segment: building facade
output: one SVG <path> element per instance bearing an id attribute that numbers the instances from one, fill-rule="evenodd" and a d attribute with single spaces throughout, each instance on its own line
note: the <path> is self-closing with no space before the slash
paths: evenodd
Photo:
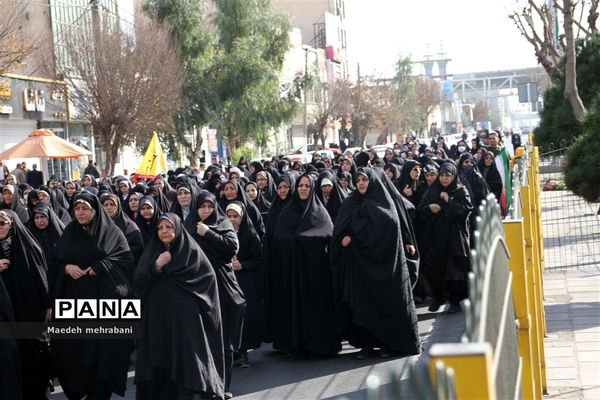
<path id="1" fill-rule="evenodd" d="M 38 128 L 50 129 L 58 136 L 89 149 L 93 152 L 96 150 L 91 127 L 79 117 L 68 87 L 60 78 L 62 73 L 70 69 L 69 51 L 68 47 L 74 42 L 69 40 L 74 32 L 91 35 L 92 2 L 88 0 L 50 0 L 44 3 L 31 0 L 25 0 L 21 2 L 23 16 L 19 31 L 28 33 L 20 40 L 36 42 L 36 50 L 26 60 L 24 64 L 0 77 L 0 152 L 26 138 L 30 132 Z M 96 0 L 101 15 L 114 21 L 133 20 L 133 0 Z M 79 160 L 47 160 L 42 168 L 48 175 L 56 175 L 63 178 L 72 177 L 79 167 L 87 165 L 87 156 Z M 7 164 L 11 166 L 22 160 L 7 160 Z"/>

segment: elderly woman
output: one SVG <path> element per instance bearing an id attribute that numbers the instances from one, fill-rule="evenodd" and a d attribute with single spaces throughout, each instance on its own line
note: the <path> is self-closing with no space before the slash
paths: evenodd
<path id="1" fill-rule="evenodd" d="M 12 304 L 12 313 L 16 322 L 42 322 L 50 318 L 50 302 L 48 293 L 47 272 L 47 265 L 42 249 L 31 233 L 27 230 L 13 211 L 3 209 L 0 213 L 0 278 L 6 288 Z M 49 365 L 43 363 L 40 356 L 47 347 L 47 343 L 36 339 L 18 340 L 21 369 L 23 399 L 46 399 L 50 380 Z"/>
<path id="2" fill-rule="evenodd" d="M 131 284 L 128 277 L 132 276 L 134 267 L 133 257 L 126 239 L 121 230 L 111 221 L 95 195 L 88 192 L 82 192 L 74 196 L 73 203 L 74 220 L 67 226 L 57 245 L 58 266 L 56 298 L 73 299 L 117 299 L 132 297 Z M 108 399 L 113 392 L 123 397 L 125 392 L 129 359 L 133 344 L 130 339 L 122 338 L 108 339 L 53 340 L 57 373 L 65 393 L 69 398 L 78 399 L 87 396 L 98 399 Z"/>
<path id="3" fill-rule="evenodd" d="M 184 227 L 179 217 L 171 212 L 161 216 L 150 241 L 137 267 L 135 275 L 135 285 L 142 298 L 142 323 L 144 328 L 138 346 L 135 382 L 137 386 L 136 397 L 141 400 L 194 398 L 195 395 L 224 397 L 224 365 L 219 298 L 215 273 L 207 257 Z"/>
<path id="4" fill-rule="evenodd" d="M 412 355 L 420 353 L 420 344 L 415 306 L 412 297 L 410 276 L 405 254 L 406 249 L 403 240 L 402 216 L 398 214 L 399 210 L 377 172 L 370 168 L 362 168 L 357 172 L 356 183 L 357 190 L 345 199 L 336 220 L 329 255 L 334 273 L 334 289 L 340 333 L 342 337 L 349 340 L 350 344 L 361 349 L 356 358 L 363 359 L 371 355 L 373 349 L 378 347 L 382 358 L 390 357 L 394 352 L 403 355 Z"/>

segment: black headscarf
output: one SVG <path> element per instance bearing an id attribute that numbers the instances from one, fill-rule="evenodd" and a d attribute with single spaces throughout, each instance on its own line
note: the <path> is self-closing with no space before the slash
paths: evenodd
<path id="1" fill-rule="evenodd" d="M 182 207 L 177 199 L 172 203 L 170 212 L 174 213 L 182 219 L 184 226 L 189 233 L 193 234 L 196 230 L 196 225 L 198 221 L 197 208 L 197 204 L 196 202 L 198 194 L 198 190 L 196 186 L 191 184 L 188 182 L 180 184 L 177 188 L 177 192 L 182 189 L 186 189 L 191 193 L 191 198 L 189 208 L 189 213 L 185 219 L 183 217 L 183 211 Z"/>
<path id="2" fill-rule="evenodd" d="M 32 218 L 27 227 L 41 246 L 46 258 L 48 266 L 48 281 L 51 297 L 54 293 L 57 275 L 57 257 L 56 246 L 66 227 L 47 203 L 42 202 L 37 204 L 33 209 L 32 214 Z M 41 214 L 48 218 L 48 226 L 42 230 L 38 229 L 34 220 L 36 214 Z"/>
<path id="3" fill-rule="evenodd" d="M 473 204 L 475 208 L 475 212 L 471 215 L 475 216 L 478 207 L 485 198 L 489 192 L 489 188 L 483 177 L 479 171 L 475 158 L 469 153 L 464 153 L 459 157 L 457 168 L 459 176 L 461 182 L 468 190 Z M 464 165 L 466 160 L 470 160 L 473 163 L 469 165 Z"/>
<path id="4" fill-rule="evenodd" d="M 143 334 L 138 345 L 135 383 L 139 385 L 157 378 L 157 369 L 165 369 L 168 377 L 176 382 L 177 386 L 199 392 L 213 393 L 221 397 L 224 391 L 224 363 L 219 296 L 215 273 L 208 259 L 196 242 L 183 226 L 181 220 L 176 214 L 166 213 L 159 218 L 166 220 L 174 227 L 175 237 L 168 247 L 161 242 L 155 229 L 146 249 L 137 266 L 135 276 L 135 286 L 142 300 L 142 314 Z M 159 255 L 168 250 L 171 254 L 172 260 L 158 272 L 154 264 Z"/>
<path id="5" fill-rule="evenodd" d="M 399 189 L 400 193 L 406 197 L 415 207 L 419 204 L 420 200 L 421 192 L 418 188 L 424 183 L 422 180 L 422 174 L 415 180 L 412 179 L 410 175 L 411 170 L 416 166 L 422 165 L 417 161 L 413 160 L 407 160 L 402 167 L 400 180 L 399 181 Z M 411 189 L 413 193 L 409 196 L 404 193 L 404 190 L 407 186 Z"/>
<path id="6" fill-rule="evenodd" d="M 7 258 L 11 261 L 10 265 L 0 276 L 12 299 L 15 321 L 43 321 L 45 310 L 51 307 L 48 289 L 47 270 L 47 263 L 41 247 L 35 238 L 22 223 L 15 212 L 11 210 L 2 210 L 0 213 L 11 221 L 10 233 L 5 240 L 0 241 L 0 258 Z"/>
<path id="7" fill-rule="evenodd" d="M 482 148 L 481 158 L 478 162 L 478 168 L 486 182 L 488 186 L 490 191 L 494 194 L 499 202 L 500 202 L 503 185 L 501 176 L 498 170 L 494 159 L 489 167 L 485 165 L 485 158 L 487 154 L 493 154 L 492 152 Z"/>
<path id="8" fill-rule="evenodd" d="M 239 182 L 229 180 L 222 185 L 220 190 L 221 196 L 218 203 L 223 212 L 231 201 L 238 201 L 243 203 L 252 222 L 256 230 L 259 234 L 261 238 L 264 236 L 265 228 L 261 213 L 255 204 L 249 198 Z M 226 199 L 223 190 L 228 185 L 233 185 L 236 190 L 236 198 L 230 201 Z"/>
<path id="9" fill-rule="evenodd" d="M 212 173 L 210 177 L 204 185 L 203 189 L 204 189 L 214 194 L 218 193 L 223 184 L 227 179 L 226 175 L 221 171 L 217 169 Z"/>
<path id="10" fill-rule="evenodd" d="M 262 192 L 260 191 L 256 182 L 250 181 L 244 185 L 244 190 L 245 192 L 248 186 L 253 186 L 256 190 L 257 194 L 256 198 L 252 201 L 260 212 L 266 227 L 267 223 L 267 216 L 271 206 L 270 202 L 266 200 Z"/>
<path id="11" fill-rule="evenodd" d="M 315 189 L 315 193 L 318 199 L 323 203 L 333 222 L 337 216 L 337 214 L 342 202 L 347 195 L 347 192 L 342 188 L 336 175 L 330 170 L 325 170 L 320 173 L 316 181 Z M 325 203 L 321 186 L 324 179 L 328 179 L 333 186 L 326 204 Z"/>
<path id="12" fill-rule="evenodd" d="M 2 189 L 2 193 L 6 190 L 10 190 L 13 194 L 12 201 L 10 205 L 4 203 L 3 199 L 1 203 L 0 209 L 9 209 L 15 212 L 23 224 L 26 225 L 29 220 L 29 214 L 27 209 L 21 202 L 19 189 L 14 185 L 7 184 Z"/>
<path id="13" fill-rule="evenodd" d="M 117 209 L 116 213 L 112 218 L 113 221 L 119 228 L 122 231 L 126 238 L 134 258 L 134 262 L 137 263 L 144 249 L 144 242 L 140 230 L 134 221 L 124 213 L 117 195 L 110 193 L 102 195 L 100 199 L 103 205 L 106 201 L 111 201 L 116 205 Z M 133 278 L 132 274 L 129 279 Z M 139 209 L 137 214 L 139 215 Z"/>
<path id="14" fill-rule="evenodd" d="M 139 211 L 135 221 L 142 235 L 143 242 L 146 247 L 157 229 L 159 218 L 162 213 L 159 209 L 155 200 L 153 196 L 144 196 L 140 201 L 140 211 L 143 205 L 150 205 L 154 211 L 151 220 L 145 220 Z"/>

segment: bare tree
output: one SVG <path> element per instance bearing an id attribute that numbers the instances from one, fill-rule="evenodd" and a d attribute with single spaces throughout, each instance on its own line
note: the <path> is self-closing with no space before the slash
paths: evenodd
<path id="1" fill-rule="evenodd" d="M 428 125 L 428 118 L 441 101 L 441 88 L 439 82 L 429 77 L 420 76 L 415 78 L 416 111 L 420 119 L 420 124 L 419 129 L 427 129 Z"/>
<path id="2" fill-rule="evenodd" d="M 586 113 L 586 109 L 579 95 L 576 79 L 576 59 L 575 38 L 573 30 L 574 21 L 573 14 L 575 7 L 572 0 L 564 0 L 564 8 L 562 9 L 564 17 L 564 25 L 566 48 L 565 82 L 564 95 L 570 104 L 574 115 L 578 121 L 582 121 Z"/>
<path id="3" fill-rule="evenodd" d="M 170 34 L 157 23 L 141 17 L 136 17 L 135 27 L 129 33 L 108 16 L 103 16 L 104 23 L 100 26 L 95 23 L 91 41 L 89 31 L 82 29 L 70 35 L 69 51 L 70 65 L 64 68 L 63 75 L 74 90 L 73 101 L 83 118 L 90 122 L 107 157 L 101 171 L 106 175 L 111 175 L 120 150 L 126 145 L 134 143 L 141 147 L 147 143 L 153 131 L 165 131 L 171 128 L 173 114 L 178 106 L 181 93 L 182 73 L 176 46 L 172 44 Z"/>
<path id="4" fill-rule="evenodd" d="M 521 33 L 532 46 L 539 63 L 543 66 L 551 79 L 556 79 L 556 73 L 560 59 L 566 55 L 565 76 L 565 88 L 564 95 L 571 105 L 575 117 L 581 121 L 586 113 L 585 108 L 579 96 L 576 84 L 576 58 L 575 39 L 580 38 L 587 39 L 597 31 L 597 25 L 599 0 L 582 0 L 574 2 L 570 0 L 563 0 L 562 5 L 556 0 L 549 4 L 542 0 L 526 0 L 521 9 L 509 15 Z M 559 36 L 556 31 L 557 27 L 557 11 L 562 14 L 564 34 Z M 573 30 L 577 27 L 577 33 Z"/>
<path id="5" fill-rule="evenodd" d="M 351 96 L 350 83 L 344 80 L 338 80 L 332 86 L 331 94 L 327 92 L 318 82 L 315 92 L 317 94 L 315 103 L 316 109 L 313 121 L 309 123 L 308 130 L 313 134 L 315 145 L 320 141 L 324 149 L 326 147 L 325 138 L 325 129 L 333 124 L 337 122 L 341 123 L 342 118 L 349 110 L 347 106 Z"/>
<path id="6" fill-rule="evenodd" d="M 0 0 L 0 9 L 2 13 L 0 20 L 0 75 L 9 71 L 22 65 L 23 61 L 36 49 L 36 42 L 30 38 L 26 38 L 21 30 L 21 24 L 25 14 L 24 10 L 25 4 L 12 0 Z"/>

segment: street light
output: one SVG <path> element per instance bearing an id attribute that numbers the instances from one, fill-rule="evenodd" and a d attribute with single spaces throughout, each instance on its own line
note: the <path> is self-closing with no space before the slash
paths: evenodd
<path id="1" fill-rule="evenodd" d="M 308 152 L 308 145 L 310 136 L 307 128 L 307 88 L 305 83 L 303 88 L 304 94 L 303 120 L 303 131 L 306 137 L 305 148 L 305 152 Z M 308 53 L 311 52 L 318 56 L 317 50 L 307 45 L 303 45 L 302 48 L 305 53 L 304 77 L 305 79 L 308 73 Z"/>

